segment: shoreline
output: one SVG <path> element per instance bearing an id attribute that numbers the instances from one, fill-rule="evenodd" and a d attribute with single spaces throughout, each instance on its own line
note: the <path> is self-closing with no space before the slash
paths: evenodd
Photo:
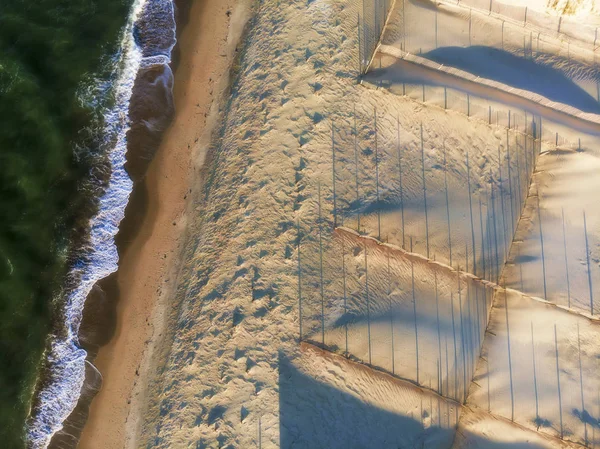
<path id="1" fill-rule="evenodd" d="M 236 19 L 232 9 L 239 1 L 195 0 L 186 5 L 186 14 L 177 21 L 180 27 L 173 92 L 175 113 L 170 124 L 161 137 L 160 144 L 144 178 L 138 187 L 145 202 L 133 208 L 135 217 L 140 219 L 124 240 L 124 248 L 114 282 L 117 299 L 115 332 L 109 342 L 99 350 L 94 364 L 104 377 L 102 388 L 91 404 L 88 418 L 79 443 L 80 448 L 119 448 L 135 445 L 135 436 L 145 402 L 144 386 L 151 371 L 151 360 L 155 345 L 161 337 L 172 283 L 179 266 L 181 246 L 187 225 L 186 209 L 192 209 L 193 192 L 202 182 L 199 176 L 219 113 L 219 105 L 235 52 L 235 34 L 229 25 Z"/>
<path id="2" fill-rule="evenodd" d="M 119 33 L 120 50 L 112 56 L 111 85 L 108 96 L 101 94 L 101 119 L 92 121 L 92 145 L 100 151 L 88 178 L 78 181 L 77 191 L 83 197 L 92 192 L 96 194 L 92 209 L 84 211 L 72 229 L 73 236 L 66 253 L 66 271 L 62 289 L 53 298 L 53 319 L 55 324 L 46 341 L 46 353 L 38 374 L 35 396 L 26 425 L 26 445 L 33 449 L 75 448 L 88 413 L 89 404 L 101 384 L 101 376 L 90 362 L 94 359 L 98 348 L 110 338 L 114 329 L 114 305 L 103 288 L 111 282 L 118 267 L 119 256 L 117 236 L 126 212 L 136 179 L 127 168 L 129 156 L 140 159 L 137 151 L 129 152 L 135 145 L 128 145 L 128 137 L 137 123 L 131 112 L 139 79 L 152 78 L 151 90 L 169 93 L 148 103 L 146 128 L 156 135 L 158 130 L 165 129 L 172 109 L 171 100 L 172 75 L 170 67 L 172 50 L 175 45 L 174 3 L 170 0 L 134 0 L 126 17 L 126 23 Z M 167 101 L 162 107 L 156 108 L 162 99 Z"/>

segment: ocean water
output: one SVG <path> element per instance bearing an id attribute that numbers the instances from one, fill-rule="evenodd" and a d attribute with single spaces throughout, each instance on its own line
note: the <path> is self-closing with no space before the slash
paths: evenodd
<path id="1" fill-rule="evenodd" d="M 118 257 L 114 241 L 133 185 L 125 169 L 130 100 L 136 75 L 141 68 L 169 65 L 175 40 L 174 6 L 171 0 L 3 0 L 0 4 L 0 435 L 3 448 L 45 448 L 75 406 L 83 382 L 85 353 L 77 339 L 85 299 L 96 282 L 117 269 Z M 44 375 L 33 394 L 40 372 Z"/>

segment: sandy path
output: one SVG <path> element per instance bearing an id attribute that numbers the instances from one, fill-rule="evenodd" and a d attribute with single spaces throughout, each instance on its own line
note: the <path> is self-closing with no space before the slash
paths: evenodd
<path id="1" fill-rule="evenodd" d="M 125 447 L 138 419 L 136 412 L 143 403 L 143 382 L 137 381 L 144 376 L 154 341 L 160 338 L 163 302 L 170 277 L 177 268 L 180 238 L 186 227 L 185 211 L 189 191 L 199 185 L 199 169 L 203 164 L 207 147 L 218 110 L 217 102 L 226 86 L 230 66 L 235 54 L 235 40 L 239 38 L 243 24 L 237 24 L 238 32 L 232 34 L 230 26 L 240 14 L 231 14 L 233 7 L 239 2 L 235 0 L 195 0 L 191 6 L 188 21 L 179 40 L 181 59 L 175 75 L 174 95 L 176 114 L 148 171 L 145 185 L 148 199 L 147 211 L 137 234 L 122 258 L 118 274 L 119 301 L 116 333 L 110 343 L 101 349 L 96 360 L 96 365 L 104 377 L 103 387 L 91 406 L 89 419 L 84 430 L 79 447 L 86 449 L 100 448 L 105 449 Z"/>

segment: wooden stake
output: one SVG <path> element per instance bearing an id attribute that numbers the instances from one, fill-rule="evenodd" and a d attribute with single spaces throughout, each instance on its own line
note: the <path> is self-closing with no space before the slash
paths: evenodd
<path id="1" fill-rule="evenodd" d="M 452 266 L 452 250 L 451 229 L 451 225 L 449 207 L 449 192 L 447 178 L 447 166 L 446 151 L 445 140 L 443 141 L 444 163 L 444 170 L 445 192 L 446 199 L 447 219 L 448 234 L 449 256 L 449 265 Z"/>
<path id="2" fill-rule="evenodd" d="M 426 183 L 425 172 L 424 150 L 423 135 L 423 127 L 422 122 L 420 127 L 421 133 L 420 132 L 421 137 L 421 142 L 422 164 L 422 168 L 423 190 L 424 204 L 426 231 L 426 248 L 427 258 L 430 258 L 429 243 L 429 231 L 428 222 L 427 199 Z"/>
<path id="3" fill-rule="evenodd" d="M 583 213 L 584 225 L 585 242 L 586 250 L 586 254 L 588 281 L 590 300 L 590 307 L 591 315 L 594 316 L 594 302 L 593 295 L 592 278 L 591 274 L 590 253 L 588 240 L 587 229 L 585 210 Z"/>

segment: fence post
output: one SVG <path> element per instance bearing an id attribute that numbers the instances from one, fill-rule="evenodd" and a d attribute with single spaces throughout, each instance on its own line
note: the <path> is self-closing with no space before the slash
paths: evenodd
<path id="1" fill-rule="evenodd" d="M 448 339 L 446 334 L 445 336 L 445 352 L 446 372 L 446 396 L 450 398 L 449 387 L 449 368 L 448 347 Z M 449 422 L 448 420 L 448 424 L 449 426 Z M 448 419 L 449 421 L 449 416 Z"/>
<path id="2" fill-rule="evenodd" d="M 483 279 L 487 278 L 486 277 L 486 260 L 485 247 L 484 238 L 483 223 L 482 212 L 481 193 L 478 198 L 479 206 L 480 229 L 481 237 L 481 245 L 482 257 Z"/>
<path id="3" fill-rule="evenodd" d="M 475 301 L 477 318 L 476 323 L 477 347 L 478 355 L 481 356 L 481 343 L 482 335 L 481 331 L 482 323 L 480 312 L 479 295 L 479 287 L 477 283 L 475 283 Z M 476 366 L 472 367 L 476 369 Z"/>
<path id="4" fill-rule="evenodd" d="M 378 140 L 377 117 L 377 110 L 375 106 L 374 111 L 374 120 L 375 142 L 375 156 L 376 178 L 376 197 L 377 209 L 378 231 L 378 240 L 382 241 L 381 240 L 381 213 L 380 206 L 379 183 L 379 168 L 378 145 Z"/>
<path id="5" fill-rule="evenodd" d="M 402 20 L 403 40 L 403 50 L 406 51 L 407 51 L 406 46 L 406 35 L 405 14 L 405 0 L 402 0 Z"/>
<path id="6" fill-rule="evenodd" d="M 488 315 L 488 312 L 490 308 L 489 306 L 488 308 L 488 287 L 484 284 L 481 285 L 484 295 L 484 301 L 485 305 L 484 312 L 484 322 L 483 337 L 487 331 L 489 313 Z M 491 304 L 491 300 L 493 300 L 493 294 L 492 292 L 489 296 L 490 296 L 490 306 Z"/>
<path id="7" fill-rule="evenodd" d="M 332 140 L 332 176 L 333 202 L 333 206 L 334 224 L 333 222 L 334 230 L 337 226 L 337 214 L 336 191 L 336 183 L 335 160 L 335 138 L 334 131 L 335 133 L 334 122 L 332 118 L 331 128 L 332 126 L 332 132 L 331 136 Z"/>
<path id="8" fill-rule="evenodd" d="M 597 397 L 597 401 L 598 407 L 600 410 L 600 387 L 597 387 L 596 389 Z M 592 429 L 592 440 L 595 442 L 596 440 L 595 430 L 595 426 L 593 426 Z M 595 443 L 594 443 L 592 447 L 595 449 L 596 446 Z M 599 416 L 598 414 L 595 416 Z"/>
<path id="9" fill-rule="evenodd" d="M 364 58 L 365 56 L 364 65 L 365 65 L 364 69 L 366 72 L 368 65 L 368 56 L 367 56 L 369 52 L 369 37 L 366 24 L 365 21 L 367 16 L 366 11 L 366 7 L 367 5 L 365 1 L 363 1 L 363 7 L 362 5 L 363 13 L 362 15 L 363 19 L 363 36 Z"/>
<path id="10" fill-rule="evenodd" d="M 577 324 L 578 350 L 579 367 L 580 381 L 581 405 L 581 413 L 583 417 L 586 410 L 585 407 L 584 392 L 583 379 L 582 362 L 581 355 L 580 332 L 579 321 Z M 582 418 L 584 425 L 584 437 L 585 447 L 589 446 L 588 445 L 587 420 Z"/>
<path id="11" fill-rule="evenodd" d="M 487 407 L 488 414 L 491 410 L 491 403 L 490 384 L 489 364 L 489 353 L 486 359 L 487 381 L 487 390 L 488 408 Z"/>
<path id="12" fill-rule="evenodd" d="M 565 220 L 564 213 L 564 209 L 561 208 L 562 218 L 562 225 L 563 237 L 565 266 L 566 272 L 567 287 L 568 299 L 568 306 L 570 309 L 571 305 L 570 284 L 569 274 L 568 261 L 567 245 Z"/>
<path id="13" fill-rule="evenodd" d="M 467 394 L 467 384 L 466 361 L 466 354 L 465 335 L 463 318 L 462 303 L 461 287 L 460 282 L 460 266 L 457 266 L 457 279 L 458 287 L 457 289 L 459 305 L 460 322 L 461 332 L 461 347 L 462 351 L 463 371 L 463 398 L 462 402 L 465 403 Z"/>
<path id="14" fill-rule="evenodd" d="M 369 365 L 373 364 L 372 363 L 371 342 L 371 334 L 370 313 L 370 309 L 368 279 L 368 266 L 367 245 L 365 241 L 364 248 L 364 252 L 365 274 L 365 291 L 366 295 L 367 317 L 368 343 L 368 351 Z"/>
<path id="15" fill-rule="evenodd" d="M 523 264 L 519 263 L 520 284 L 520 291 L 524 293 L 525 290 L 524 289 L 523 274 L 522 265 Z M 519 245 L 517 245 L 517 259 L 518 257 L 519 259 L 521 250 Z"/>
<path id="16" fill-rule="evenodd" d="M 515 229 L 516 222 L 515 224 L 514 207 L 514 203 L 512 185 L 511 167 L 510 152 L 508 138 L 508 131 L 507 133 L 507 144 L 506 149 L 508 172 L 509 189 L 509 193 L 511 212 L 511 238 L 511 243 L 514 237 Z M 507 248 L 507 261 L 508 259 L 508 254 L 509 248 Z"/>
<path id="17" fill-rule="evenodd" d="M 560 30 L 561 26 L 562 16 L 559 16 L 558 26 L 557 33 L 560 34 Z"/>
<path id="18" fill-rule="evenodd" d="M 540 133 L 539 134 L 539 146 L 541 152 L 541 144 L 543 137 L 543 127 L 542 116 L 540 116 L 539 119 L 540 119 L 539 124 Z M 533 146 L 535 149 L 535 142 Z M 532 170 L 533 172 L 533 167 Z"/>
<path id="19" fill-rule="evenodd" d="M 301 259 L 301 239 L 302 237 L 300 231 L 300 221 L 298 218 L 297 223 L 297 242 L 298 264 L 298 290 L 299 312 L 299 339 L 301 342 L 303 338 L 302 319 L 302 282 Z"/>
<path id="20" fill-rule="evenodd" d="M 541 151 L 541 149 L 543 134 L 542 121 L 540 121 L 540 137 L 536 145 L 535 138 L 532 142 L 532 146 L 531 151 L 532 155 L 531 160 L 531 165 L 530 169 L 532 177 L 535 172 L 536 165 L 537 159 L 538 156 Z M 540 118 L 541 120 L 541 115 Z"/>
<path id="21" fill-rule="evenodd" d="M 447 88 L 448 87 L 444 86 L 444 109 L 447 109 Z"/>
<path id="22" fill-rule="evenodd" d="M 468 327 L 466 333 L 466 342 L 468 362 L 467 368 L 469 383 L 471 378 L 471 365 L 472 355 L 471 351 L 472 347 L 472 335 L 470 303 L 470 295 L 469 282 L 467 278 L 465 282 L 467 295 L 466 302 L 466 310 L 465 323 L 468 323 Z M 468 249 L 468 245 L 465 241 L 465 271 L 468 271 L 469 267 Z"/>
<path id="23" fill-rule="evenodd" d="M 400 147 L 400 132 L 399 115 L 397 121 L 397 141 L 398 163 L 399 174 L 400 192 L 401 218 L 402 234 L 402 248 L 405 249 L 405 231 L 404 208 L 403 193 L 402 170 L 402 155 Z"/>
<path id="24" fill-rule="evenodd" d="M 500 275 L 499 253 L 498 246 L 497 232 L 496 215 L 496 211 L 493 185 L 491 185 L 491 196 L 492 208 L 493 218 L 494 238 L 495 242 L 496 264 L 496 283 L 498 283 Z"/>
<path id="25" fill-rule="evenodd" d="M 443 393 L 442 392 L 442 371 L 441 362 L 439 358 L 438 358 L 436 362 L 437 374 L 437 387 L 436 391 L 440 397 Z M 442 425 L 441 421 L 441 417 L 440 402 L 439 397 L 437 398 L 438 410 L 438 425 Z"/>
<path id="26" fill-rule="evenodd" d="M 322 342 L 323 348 L 325 345 L 325 335 L 324 312 L 324 291 L 323 260 L 322 237 L 322 223 L 321 200 L 321 187 L 319 181 L 318 186 L 318 221 L 319 243 L 320 274 L 320 285 L 321 307 L 321 322 L 322 338 Z"/>
<path id="27" fill-rule="evenodd" d="M 536 185 L 537 201 L 537 206 L 539 226 L 540 237 L 541 251 L 542 265 L 543 277 L 544 295 L 544 299 L 547 300 L 546 274 L 545 264 L 544 243 L 543 235 L 542 218 L 540 206 L 539 194 L 539 190 Z"/>
<path id="28" fill-rule="evenodd" d="M 530 179 L 529 178 L 529 165 L 528 161 L 527 144 L 527 134 L 525 134 L 524 139 L 524 150 L 525 168 L 525 172 L 527 184 L 524 196 L 524 200 L 525 202 L 528 196 L 529 187 L 529 183 Z"/>
<path id="29" fill-rule="evenodd" d="M 467 150 L 466 157 L 466 163 L 468 182 L 469 199 L 470 215 L 471 228 L 472 238 L 472 250 L 473 274 L 477 276 L 476 267 L 476 251 L 474 229 L 473 212 L 472 201 L 472 197 L 470 175 L 469 154 Z"/>
<path id="30" fill-rule="evenodd" d="M 468 350 L 469 362 L 468 369 L 469 377 L 468 375 L 469 382 L 471 381 L 473 374 L 475 351 L 474 353 L 474 334 L 476 330 L 473 324 L 472 310 L 471 295 L 469 280 L 467 278 L 466 282 L 467 298 L 467 312 L 468 334 Z M 468 258 L 468 251 L 466 251 L 466 262 L 468 267 L 469 263 Z"/>
<path id="31" fill-rule="evenodd" d="M 534 58 L 533 48 L 532 37 L 532 32 L 530 32 L 529 49 L 530 55 L 530 59 L 533 60 Z"/>
<path id="32" fill-rule="evenodd" d="M 448 233 L 449 255 L 449 265 L 452 266 L 452 252 L 451 229 L 450 219 L 449 204 L 449 195 L 447 177 L 447 162 L 446 155 L 445 138 L 443 142 L 444 158 L 444 171 L 445 191 L 446 201 L 447 217 Z"/>
<path id="33" fill-rule="evenodd" d="M 539 420 L 539 402 L 537 382 L 537 372 L 535 354 L 534 331 L 533 327 L 533 323 L 531 320 L 531 335 L 532 355 L 533 367 L 534 387 L 536 407 L 536 423 L 538 430 L 540 425 Z"/>
<path id="34" fill-rule="evenodd" d="M 437 50 L 438 46 L 438 14 L 437 7 L 436 5 L 435 16 L 435 47 Z"/>
<path id="35" fill-rule="evenodd" d="M 467 116 L 470 117 L 470 96 L 467 92 Z"/>
<path id="36" fill-rule="evenodd" d="M 491 125 L 491 118 L 492 114 L 491 105 L 489 105 L 488 120 L 488 124 Z"/>
<path id="37" fill-rule="evenodd" d="M 455 322 L 454 303 L 453 294 L 451 291 L 451 313 L 453 334 L 454 354 L 454 399 L 458 401 L 458 366 L 457 368 L 458 362 L 457 352 L 456 329 Z"/>
<path id="38" fill-rule="evenodd" d="M 421 142 L 422 164 L 422 173 L 423 185 L 424 207 L 425 214 L 426 236 L 426 248 L 427 258 L 430 258 L 429 245 L 429 232 L 428 221 L 427 198 L 426 184 L 425 171 L 424 151 L 423 134 L 423 126 L 421 122 L 420 129 Z"/>
<path id="39" fill-rule="evenodd" d="M 415 285 L 414 274 L 414 262 L 411 258 L 411 268 L 412 288 L 412 292 L 414 319 L 415 338 L 416 360 L 416 381 L 417 385 L 420 385 L 419 374 L 419 357 L 418 334 L 417 310 L 416 305 Z"/>
<path id="40" fill-rule="evenodd" d="M 514 394 L 513 385 L 512 362 L 511 354 L 510 333 L 509 321 L 508 304 L 506 287 L 504 287 L 505 309 L 506 320 L 507 336 L 508 361 L 509 365 L 509 379 L 510 383 L 511 403 L 511 421 L 514 421 Z"/>
<path id="41" fill-rule="evenodd" d="M 499 182 L 500 184 L 499 188 L 501 208 L 502 215 L 503 233 L 503 243 L 504 260 L 506 261 L 508 258 L 508 242 L 506 234 L 507 233 L 505 207 L 503 184 L 502 171 L 502 162 L 500 150 L 500 146 L 498 146 Z"/>
<path id="42" fill-rule="evenodd" d="M 495 280 L 493 270 L 494 262 L 493 258 L 494 251 L 494 247 L 493 243 L 494 239 L 492 235 L 493 226 L 492 217 L 492 212 L 490 202 L 490 197 L 487 184 L 486 185 L 486 238 L 488 246 L 488 274 L 490 282 Z"/>
<path id="43" fill-rule="evenodd" d="M 359 83 L 363 72 L 362 66 L 363 62 L 363 58 L 361 44 L 361 39 L 360 34 L 361 36 L 360 23 L 360 13 L 358 13 L 357 29 L 358 31 L 358 59 L 359 59 L 358 63 L 359 67 L 358 77 Z"/>
<path id="44" fill-rule="evenodd" d="M 357 218 L 357 232 L 361 233 L 360 232 L 360 206 L 359 183 L 359 167 L 358 144 L 358 140 L 356 120 L 356 104 L 354 104 L 354 148 L 355 170 L 356 196 Z"/>
<path id="45" fill-rule="evenodd" d="M 518 134 L 515 135 L 516 159 L 517 175 L 516 179 L 517 181 L 518 195 L 518 213 L 517 224 L 520 220 L 520 217 L 522 213 L 523 207 L 523 195 L 521 179 L 522 175 L 521 165 L 519 159 L 519 153 L 518 142 L 517 138 Z M 518 224 L 517 227 L 518 229 Z M 514 234 L 513 237 L 514 239 Z"/>
<path id="46" fill-rule="evenodd" d="M 343 284 L 343 301 L 344 305 L 345 331 L 345 354 L 347 357 L 349 353 L 348 342 L 348 334 L 347 311 L 347 287 L 346 278 L 345 255 L 345 245 L 343 235 L 342 238 L 342 262 Z"/>
<path id="47" fill-rule="evenodd" d="M 434 270 L 434 284 L 435 288 L 436 310 L 437 325 L 438 347 L 438 360 L 441 360 L 441 333 L 440 329 L 439 306 L 439 295 L 438 288 L 437 271 Z"/>
<path id="48" fill-rule="evenodd" d="M 560 377 L 559 356 L 559 352 L 557 340 L 557 331 L 556 324 L 554 324 L 555 349 L 556 363 L 557 383 L 558 397 L 559 405 L 560 427 L 560 438 L 563 439 L 564 437 L 563 423 L 562 412 L 562 399 L 560 383 Z"/>
<path id="49" fill-rule="evenodd" d="M 586 251 L 586 256 L 588 276 L 588 280 L 590 299 L 590 305 L 591 315 L 594 316 L 594 307 L 593 292 L 591 272 L 590 257 L 589 244 L 588 242 L 587 227 L 585 211 L 583 212 L 584 226 L 585 241 Z"/>
<path id="50" fill-rule="evenodd" d="M 388 295 L 390 311 L 391 347 L 391 356 L 392 370 L 392 374 L 395 374 L 395 359 L 394 336 L 394 325 L 393 304 L 391 294 L 392 290 L 391 285 L 391 279 L 390 256 L 390 251 L 388 247 L 387 249 L 388 286 Z"/>
<path id="51" fill-rule="evenodd" d="M 492 258 L 493 250 L 491 230 L 491 220 L 490 201 L 487 184 L 484 184 L 485 192 L 486 219 L 485 226 L 485 237 L 487 248 L 487 258 L 485 262 L 487 265 L 487 275 L 486 279 L 490 281 L 494 281 L 492 268 L 493 264 L 493 256 Z"/>
<path id="52" fill-rule="evenodd" d="M 472 44 L 472 10 L 473 9 L 469 8 L 469 46 L 473 45 Z"/>

